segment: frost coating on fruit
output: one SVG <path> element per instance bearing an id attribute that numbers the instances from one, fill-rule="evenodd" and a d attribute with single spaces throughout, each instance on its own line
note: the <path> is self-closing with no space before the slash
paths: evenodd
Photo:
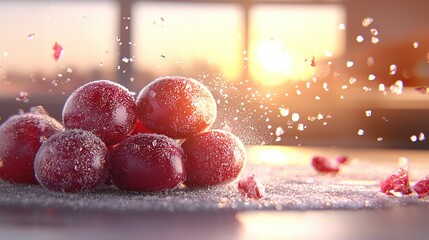
<path id="1" fill-rule="evenodd" d="M 185 184 L 190 187 L 203 187 L 226 183 L 232 181 L 238 177 L 245 165 L 246 159 L 246 150 L 241 140 L 231 133 L 221 130 L 210 130 L 189 138 L 182 143 L 182 147 L 184 150 L 187 157 L 186 167 L 188 174 Z"/>
<path id="2" fill-rule="evenodd" d="M 215 99 L 208 89 L 202 84 L 194 79 L 176 76 L 159 78 L 154 81 L 141 90 L 137 98 L 137 107 L 138 117 L 147 128 L 156 133 L 163 134 L 176 139 L 188 138 L 209 128 L 215 121 L 217 110 Z"/>
<path id="3" fill-rule="evenodd" d="M 99 80 L 85 84 L 74 91 L 67 100 L 64 106 L 62 115 L 65 129 L 81 129 L 93 132 L 103 140 L 108 145 L 113 145 L 125 139 L 129 133 L 133 130 L 136 120 L 136 105 L 132 94 L 124 87 L 116 83 L 106 80 Z"/>
<path id="4" fill-rule="evenodd" d="M 51 190 L 67 192 L 73 192 L 90 191 L 94 189 L 98 186 L 104 183 L 108 175 L 110 162 L 109 155 L 106 145 L 101 139 L 91 132 L 79 129 L 72 129 L 52 135 L 47 141 L 42 144 L 36 156 L 34 164 L 35 174 L 38 181 L 43 187 Z"/>
<path id="5" fill-rule="evenodd" d="M 45 114 L 26 113 L 12 116 L 0 126 L 0 179 L 16 183 L 23 183 L 36 184 L 37 182 L 34 175 L 34 170 L 33 166 L 34 162 L 34 158 L 41 144 L 53 134 L 64 130 L 61 124 L 53 118 Z"/>
<path id="6" fill-rule="evenodd" d="M 185 156 L 182 148 L 172 139 L 163 135 L 153 134 L 143 134 L 139 133 L 128 138 L 116 146 L 112 153 L 112 162 L 110 174 L 114 184 L 121 189 L 131 191 L 142 191 L 147 192 L 168 190 L 175 188 L 184 181 L 186 177 L 185 160 Z"/>

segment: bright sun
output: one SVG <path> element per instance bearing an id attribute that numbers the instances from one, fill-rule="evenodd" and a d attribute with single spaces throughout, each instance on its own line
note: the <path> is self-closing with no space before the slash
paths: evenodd
<path id="1" fill-rule="evenodd" d="M 256 45 L 253 57 L 253 61 L 250 62 L 252 75 L 257 81 L 261 82 L 265 85 L 271 86 L 280 84 L 290 80 L 302 80 L 307 79 L 314 73 L 314 67 L 308 67 L 311 65 L 305 61 L 306 57 L 299 49 L 290 48 L 279 41 L 268 40 L 264 40 Z"/>
<path id="2" fill-rule="evenodd" d="M 278 42 L 270 41 L 264 41 L 257 47 L 256 54 L 259 62 L 264 69 L 272 73 L 282 73 L 286 75 L 290 72 L 292 64 L 291 56 L 283 48 L 282 44 Z"/>

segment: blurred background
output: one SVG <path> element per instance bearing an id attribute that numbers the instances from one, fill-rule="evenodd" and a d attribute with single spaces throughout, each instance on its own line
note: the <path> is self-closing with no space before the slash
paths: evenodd
<path id="1" fill-rule="evenodd" d="M 26 1 L 0 0 L 0 124 L 12 115 L 36 105 L 43 105 L 52 116 L 60 120 L 62 107 L 69 93 L 84 83 L 99 79 L 107 79 L 123 84 L 136 94 L 148 83 L 163 75 L 181 75 L 196 78 L 208 86 L 218 101 L 219 113 L 215 127 L 229 130 L 238 135 L 249 145 L 327 146 L 429 149 L 427 137 L 429 133 L 429 96 L 427 92 L 429 85 L 429 2 L 425 0 L 398 1 L 382 0 L 158 0 Z"/>

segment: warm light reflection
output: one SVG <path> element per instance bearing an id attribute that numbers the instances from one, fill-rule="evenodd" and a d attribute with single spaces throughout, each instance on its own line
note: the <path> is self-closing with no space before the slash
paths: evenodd
<path id="1" fill-rule="evenodd" d="M 243 212 L 237 213 L 236 218 L 241 224 L 240 235 L 247 239 L 299 239 L 298 236 L 310 239 L 313 239 L 316 233 L 323 234 L 328 234 L 331 236 L 341 236 L 342 231 L 333 227 L 336 222 L 326 222 L 323 214 L 312 213 L 311 217 L 301 212 L 294 212 L 290 211 L 286 212 L 276 211 L 278 212 Z"/>
<path id="2" fill-rule="evenodd" d="M 265 145 L 263 146 L 252 146 L 247 149 L 248 157 L 248 161 L 253 164 L 266 164 L 275 166 L 279 166 L 289 164 L 302 164 L 304 165 L 309 164 L 310 158 L 311 160 L 312 153 L 303 149 L 298 148 L 294 147 L 278 146 L 271 146 Z"/>

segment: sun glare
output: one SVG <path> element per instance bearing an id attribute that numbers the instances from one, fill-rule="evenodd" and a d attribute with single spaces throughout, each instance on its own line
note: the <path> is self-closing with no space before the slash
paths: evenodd
<path id="1" fill-rule="evenodd" d="M 265 85 L 277 85 L 291 79 L 301 80 L 311 77 L 314 72 L 315 68 L 311 66 L 306 60 L 307 56 L 301 53 L 292 47 L 287 46 L 280 41 L 272 40 L 262 40 L 255 47 L 254 59 L 251 63 L 251 68 L 254 75 L 260 81 L 262 80 Z"/>
<path id="2" fill-rule="evenodd" d="M 339 30 L 337 26 L 344 21 L 345 17 L 344 9 L 337 5 L 322 6 L 294 5 L 266 5 L 260 4 L 254 6 L 251 10 L 251 25 L 249 51 L 249 69 L 251 78 L 256 81 L 261 83 L 266 86 L 273 86 L 281 84 L 287 81 L 308 80 L 317 72 L 319 66 L 317 63 L 326 62 L 327 57 L 325 53 L 328 49 L 332 53 L 334 57 L 340 56 L 344 49 L 344 32 Z"/>
<path id="3" fill-rule="evenodd" d="M 259 62 L 265 70 L 275 73 L 283 73 L 287 75 L 290 71 L 291 65 L 291 57 L 287 51 L 285 50 L 280 42 L 268 41 L 263 41 L 258 47 L 256 51 L 257 56 Z"/>

